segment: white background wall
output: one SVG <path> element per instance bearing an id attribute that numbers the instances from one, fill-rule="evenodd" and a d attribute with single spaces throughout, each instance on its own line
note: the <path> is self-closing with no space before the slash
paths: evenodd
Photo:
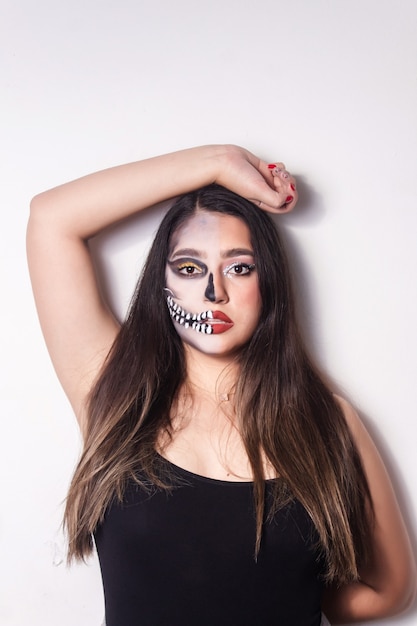
<path id="1" fill-rule="evenodd" d="M 283 159 L 299 179 L 302 199 L 296 213 L 279 219 L 285 229 L 303 296 L 303 316 L 315 354 L 348 396 L 355 401 L 378 443 L 389 468 L 416 546 L 416 410 L 417 296 L 416 292 L 417 12 L 416 0 L 211 0 L 207 3 L 188 0 L 0 0 L 0 137 L 1 219 L 0 236 L 2 436 L 0 440 L 1 486 L 0 531 L 1 578 L 0 623 L 5 626 L 99 626 L 103 615 L 101 584 L 96 561 L 68 570 L 62 562 L 64 546 L 60 530 L 62 502 L 79 449 L 79 439 L 72 413 L 52 370 L 38 326 L 26 268 L 24 238 L 30 197 L 39 191 L 97 169 L 201 143 L 231 142 L 241 144 L 268 160 Z M 100 246 L 100 254 L 107 254 L 111 299 L 122 314 L 154 225 L 147 225 L 140 235 L 137 226 L 116 232 Z M 375 623 L 410 625 L 417 621 L 417 610 L 403 617 Z"/>

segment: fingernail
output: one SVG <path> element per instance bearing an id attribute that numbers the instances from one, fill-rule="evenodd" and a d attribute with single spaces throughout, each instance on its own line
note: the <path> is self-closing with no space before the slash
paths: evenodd
<path id="1" fill-rule="evenodd" d="M 289 197 L 288 195 L 285 202 L 287 203 L 287 204 L 291 202 L 294 199 L 293 196 L 289 195 Z"/>
<path id="2" fill-rule="evenodd" d="M 295 185 L 291 183 L 290 186 L 293 191 L 297 190 L 296 189 Z"/>
<path id="3" fill-rule="evenodd" d="M 276 164 L 268 164 L 268 168 L 270 169 L 274 169 L 276 166 Z"/>

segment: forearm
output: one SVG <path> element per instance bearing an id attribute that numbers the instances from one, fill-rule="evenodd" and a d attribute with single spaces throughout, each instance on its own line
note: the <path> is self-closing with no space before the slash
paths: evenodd
<path id="1" fill-rule="evenodd" d="M 50 227 L 55 226 L 68 235 L 86 239 L 112 224 L 157 203 L 213 182 L 217 177 L 221 161 L 228 148 L 220 146 L 203 146 L 123 165 L 97 172 L 47 191 L 35 197 L 32 203 L 32 214 L 46 216 Z"/>

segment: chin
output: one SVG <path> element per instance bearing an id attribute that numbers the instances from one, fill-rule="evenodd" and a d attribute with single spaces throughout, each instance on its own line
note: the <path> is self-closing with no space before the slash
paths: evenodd
<path id="1" fill-rule="evenodd" d="M 196 352 L 215 358 L 234 358 L 241 350 L 248 340 L 244 341 L 231 341 L 231 340 L 219 335 L 215 336 L 212 335 L 193 338 L 183 333 L 179 333 L 182 341 L 186 349 L 188 348 Z"/>

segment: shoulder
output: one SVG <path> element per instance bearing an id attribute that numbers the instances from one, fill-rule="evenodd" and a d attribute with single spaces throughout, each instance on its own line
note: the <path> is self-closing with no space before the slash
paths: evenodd
<path id="1" fill-rule="evenodd" d="M 360 457 L 374 502 L 380 496 L 384 497 L 389 493 L 393 496 L 393 490 L 389 476 L 380 454 L 370 434 L 355 408 L 345 399 L 335 394 L 335 398 L 341 408 L 349 430 Z"/>
<path id="2" fill-rule="evenodd" d="M 360 452 L 363 450 L 364 446 L 372 446 L 376 453 L 376 449 L 370 436 L 356 409 L 344 398 L 334 393 L 334 397 L 338 405 L 341 409 L 347 425 L 354 441 Z"/>
<path id="3" fill-rule="evenodd" d="M 334 399 L 340 408 L 341 408 L 347 423 L 350 428 L 353 428 L 358 425 L 361 421 L 357 412 L 352 405 L 346 399 L 341 396 L 337 394 L 333 394 Z"/>

